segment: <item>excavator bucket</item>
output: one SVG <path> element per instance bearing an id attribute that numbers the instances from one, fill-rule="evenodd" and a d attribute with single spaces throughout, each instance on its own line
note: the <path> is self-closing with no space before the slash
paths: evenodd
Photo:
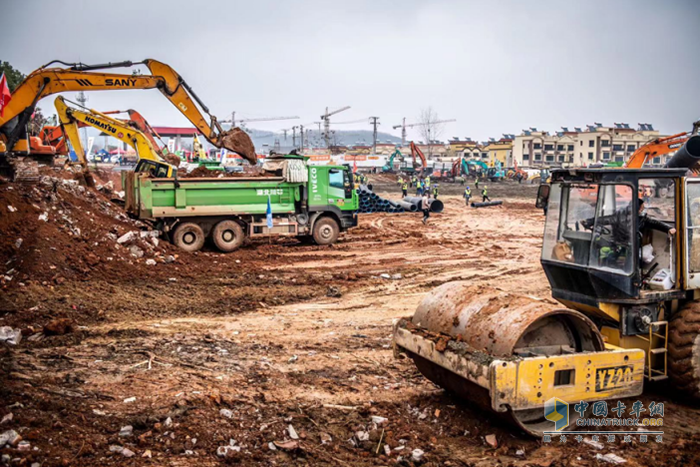
<path id="1" fill-rule="evenodd" d="M 595 401 L 636 396 L 642 393 L 645 355 L 643 350 L 606 349 L 602 336 L 593 322 L 578 311 L 559 308 L 551 302 L 510 294 L 491 288 L 470 286 L 467 282 L 452 282 L 439 287 L 425 298 L 411 319 L 400 319 L 395 326 L 393 339 L 396 355 L 405 354 L 412 358 L 421 373 L 436 384 L 507 419 L 529 434 L 540 437 L 549 430 L 555 431 L 555 424 L 545 414 L 545 405 L 554 398 L 569 404 L 565 428 L 574 427 L 578 418 L 573 406 L 580 401 Z"/>
<path id="2" fill-rule="evenodd" d="M 254 145 L 249 135 L 239 128 L 235 127 L 233 129 L 223 132 L 220 137 L 220 141 L 221 147 L 240 155 L 254 166 L 257 162 L 257 158 Z"/>

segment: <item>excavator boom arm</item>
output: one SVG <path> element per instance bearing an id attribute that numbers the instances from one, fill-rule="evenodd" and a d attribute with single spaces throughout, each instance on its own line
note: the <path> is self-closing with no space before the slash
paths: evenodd
<path id="1" fill-rule="evenodd" d="M 82 166 L 87 169 L 87 158 L 78 133 L 79 125 L 87 125 L 97 129 L 128 144 L 135 149 L 139 158 L 168 165 L 172 169 L 174 168 L 162 160 L 157 149 L 151 143 L 148 137 L 142 132 L 132 127 L 127 123 L 93 110 L 86 111 L 68 106 L 62 96 L 58 96 L 55 101 L 55 106 L 65 134 L 73 147 Z"/>
<path id="2" fill-rule="evenodd" d="M 251 140 L 241 130 L 233 129 L 225 133 L 215 117 L 210 114 L 208 109 L 191 88 L 176 71 L 166 64 L 150 59 L 138 63 L 144 63 L 149 69 L 152 75 L 130 75 L 115 73 L 103 73 L 90 71 L 102 68 L 127 67 L 135 65 L 131 62 L 90 66 L 80 64 L 67 68 L 49 68 L 43 67 L 30 74 L 15 91 L 0 120 L 0 130 L 16 116 L 20 119 L 13 129 L 5 132 L 8 142 L 8 149 L 14 145 L 39 100 L 45 97 L 59 92 L 137 89 L 159 89 L 178 109 L 214 146 L 236 152 L 252 163 L 256 162 L 255 150 Z M 208 122 L 202 111 L 210 118 Z"/>

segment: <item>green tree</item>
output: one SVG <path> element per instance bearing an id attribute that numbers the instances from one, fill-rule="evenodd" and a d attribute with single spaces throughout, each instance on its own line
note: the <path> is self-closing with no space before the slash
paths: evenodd
<path id="1" fill-rule="evenodd" d="M 13 67 L 12 67 L 10 63 L 6 61 L 2 61 L 4 62 L 0 62 L 0 76 L 5 73 L 9 88 L 12 93 L 16 88 L 24 79 L 25 75 Z"/>

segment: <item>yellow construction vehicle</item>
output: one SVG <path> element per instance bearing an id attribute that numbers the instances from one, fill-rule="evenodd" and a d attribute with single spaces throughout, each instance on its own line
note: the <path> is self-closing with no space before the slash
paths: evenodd
<path id="1" fill-rule="evenodd" d="M 52 159 L 53 154 L 43 145 L 38 137 L 29 137 L 26 132 L 26 126 L 37 104 L 42 98 L 55 93 L 70 91 L 124 90 L 133 89 L 159 89 L 204 136 L 212 145 L 237 153 L 253 164 L 257 161 L 255 149 L 249 136 L 239 128 L 224 131 L 216 117 L 210 114 L 209 110 L 183 78 L 176 71 L 166 64 L 150 59 L 139 62 L 130 61 L 93 65 L 53 61 L 32 72 L 15 90 L 0 119 L 0 165 L 7 165 L 8 156 L 30 156 L 35 152 Z M 95 72 L 95 70 L 130 67 L 144 65 L 151 71 L 150 75 Z M 53 67 L 56 63 L 65 67 Z"/>
<path id="2" fill-rule="evenodd" d="M 540 260 L 556 302 L 511 294 L 494 289 L 473 287 L 464 282 L 446 283 L 428 295 L 411 318 L 398 320 L 393 333 L 396 353 L 409 355 L 423 374 L 437 384 L 507 417 L 532 436 L 574 428 L 579 417 L 574 405 L 582 401 L 590 403 L 640 395 L 645 381 L 669 380 L 669 388 L 692 397 L 700 398 L 700 180 L 691 173 L 700 160 L 700 136 L 691 136 L 662 169 L 628 168 L 572 169 L 552 171 L 550 185 L 542 185 L 538 194 L 538 208 L 549 203 Z"/>
<path id="3" fill-rule="evenodd" d="M 139 159 L 133 171 L 149 173 L 154 176 L 160 178 L 164 177 L 169 178 L 175 177 L 177 169 L 163 160 L 160 156 L 158 148 L 152 145 L 152 138 L 122 120 L 116 119 L 95 110 L 70 107 L 62 96 L 58 96 L 54 102 L 63 131 L 74 150 L 80 164 L 87 170 L 88 162 L 79 135 L 79 127 L 87 125 L 98 129 L 106 134 L 126 143 L 133 147 Z"/>

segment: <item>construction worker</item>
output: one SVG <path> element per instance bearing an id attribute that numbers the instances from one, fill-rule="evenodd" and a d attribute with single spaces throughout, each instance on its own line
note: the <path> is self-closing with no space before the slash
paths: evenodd
<path id="1" fill-rule="evenodd" d="M 475 183 L 476 190 L 479 190 L 479 177 L 477 174 L 476 178 Z"/>
<path id="2" fill-rule="evenodd" d="M 402 186 L 401 184 L 403 198 L 407 196 L 408 185 L 408 182 L 402 180 Z"/>
<path id="3" fill-rule="evenodd" d="M 466 201 L 466 205 L 469 206 L 471 195 L 471 190 L 469 186 L 466 186 L 463 196 L 464 197 Z"/>
<path id="4" fill-rule="evenodd" d="M 399 186 L 402 186 L 404 182 L 403 178 L 400 174 L 397 182 Z"/>
<path id="5" fill-rule="evenodd" d="M 432 191 L 434 200 L 435 199 L 438 199 L 439 191 L 439 185 L 437 182 L 433 187 Z"/>
<path id="6" fill-rule="evenodd" d="M 423 212 L 423 218 L 422 222 L 426 225 L 430 215 L 430 204 L 429 199 L 427 193 L 424 193 L 422 197 L 421 206 L 421 208 Z"/>
<path id="7" fill-rule="evenodd" d="M 491 201 L 487 193 L 487 186 L 484 186 L 482 190 L 482 202 Z"/>
<path id="8" fill-rule="evenodd" d="M 411 177 L 411 181 L 410 186 L 412 189 L 417 183 L 417 179 L 415 175 Z"/>
<path id="9" fill-rule="evenodd" d="M 417 179 L 416 184 L 416 195 L 418 196 L 422 196 L 423 194 L 422 181 L 419 179 Z"/>

